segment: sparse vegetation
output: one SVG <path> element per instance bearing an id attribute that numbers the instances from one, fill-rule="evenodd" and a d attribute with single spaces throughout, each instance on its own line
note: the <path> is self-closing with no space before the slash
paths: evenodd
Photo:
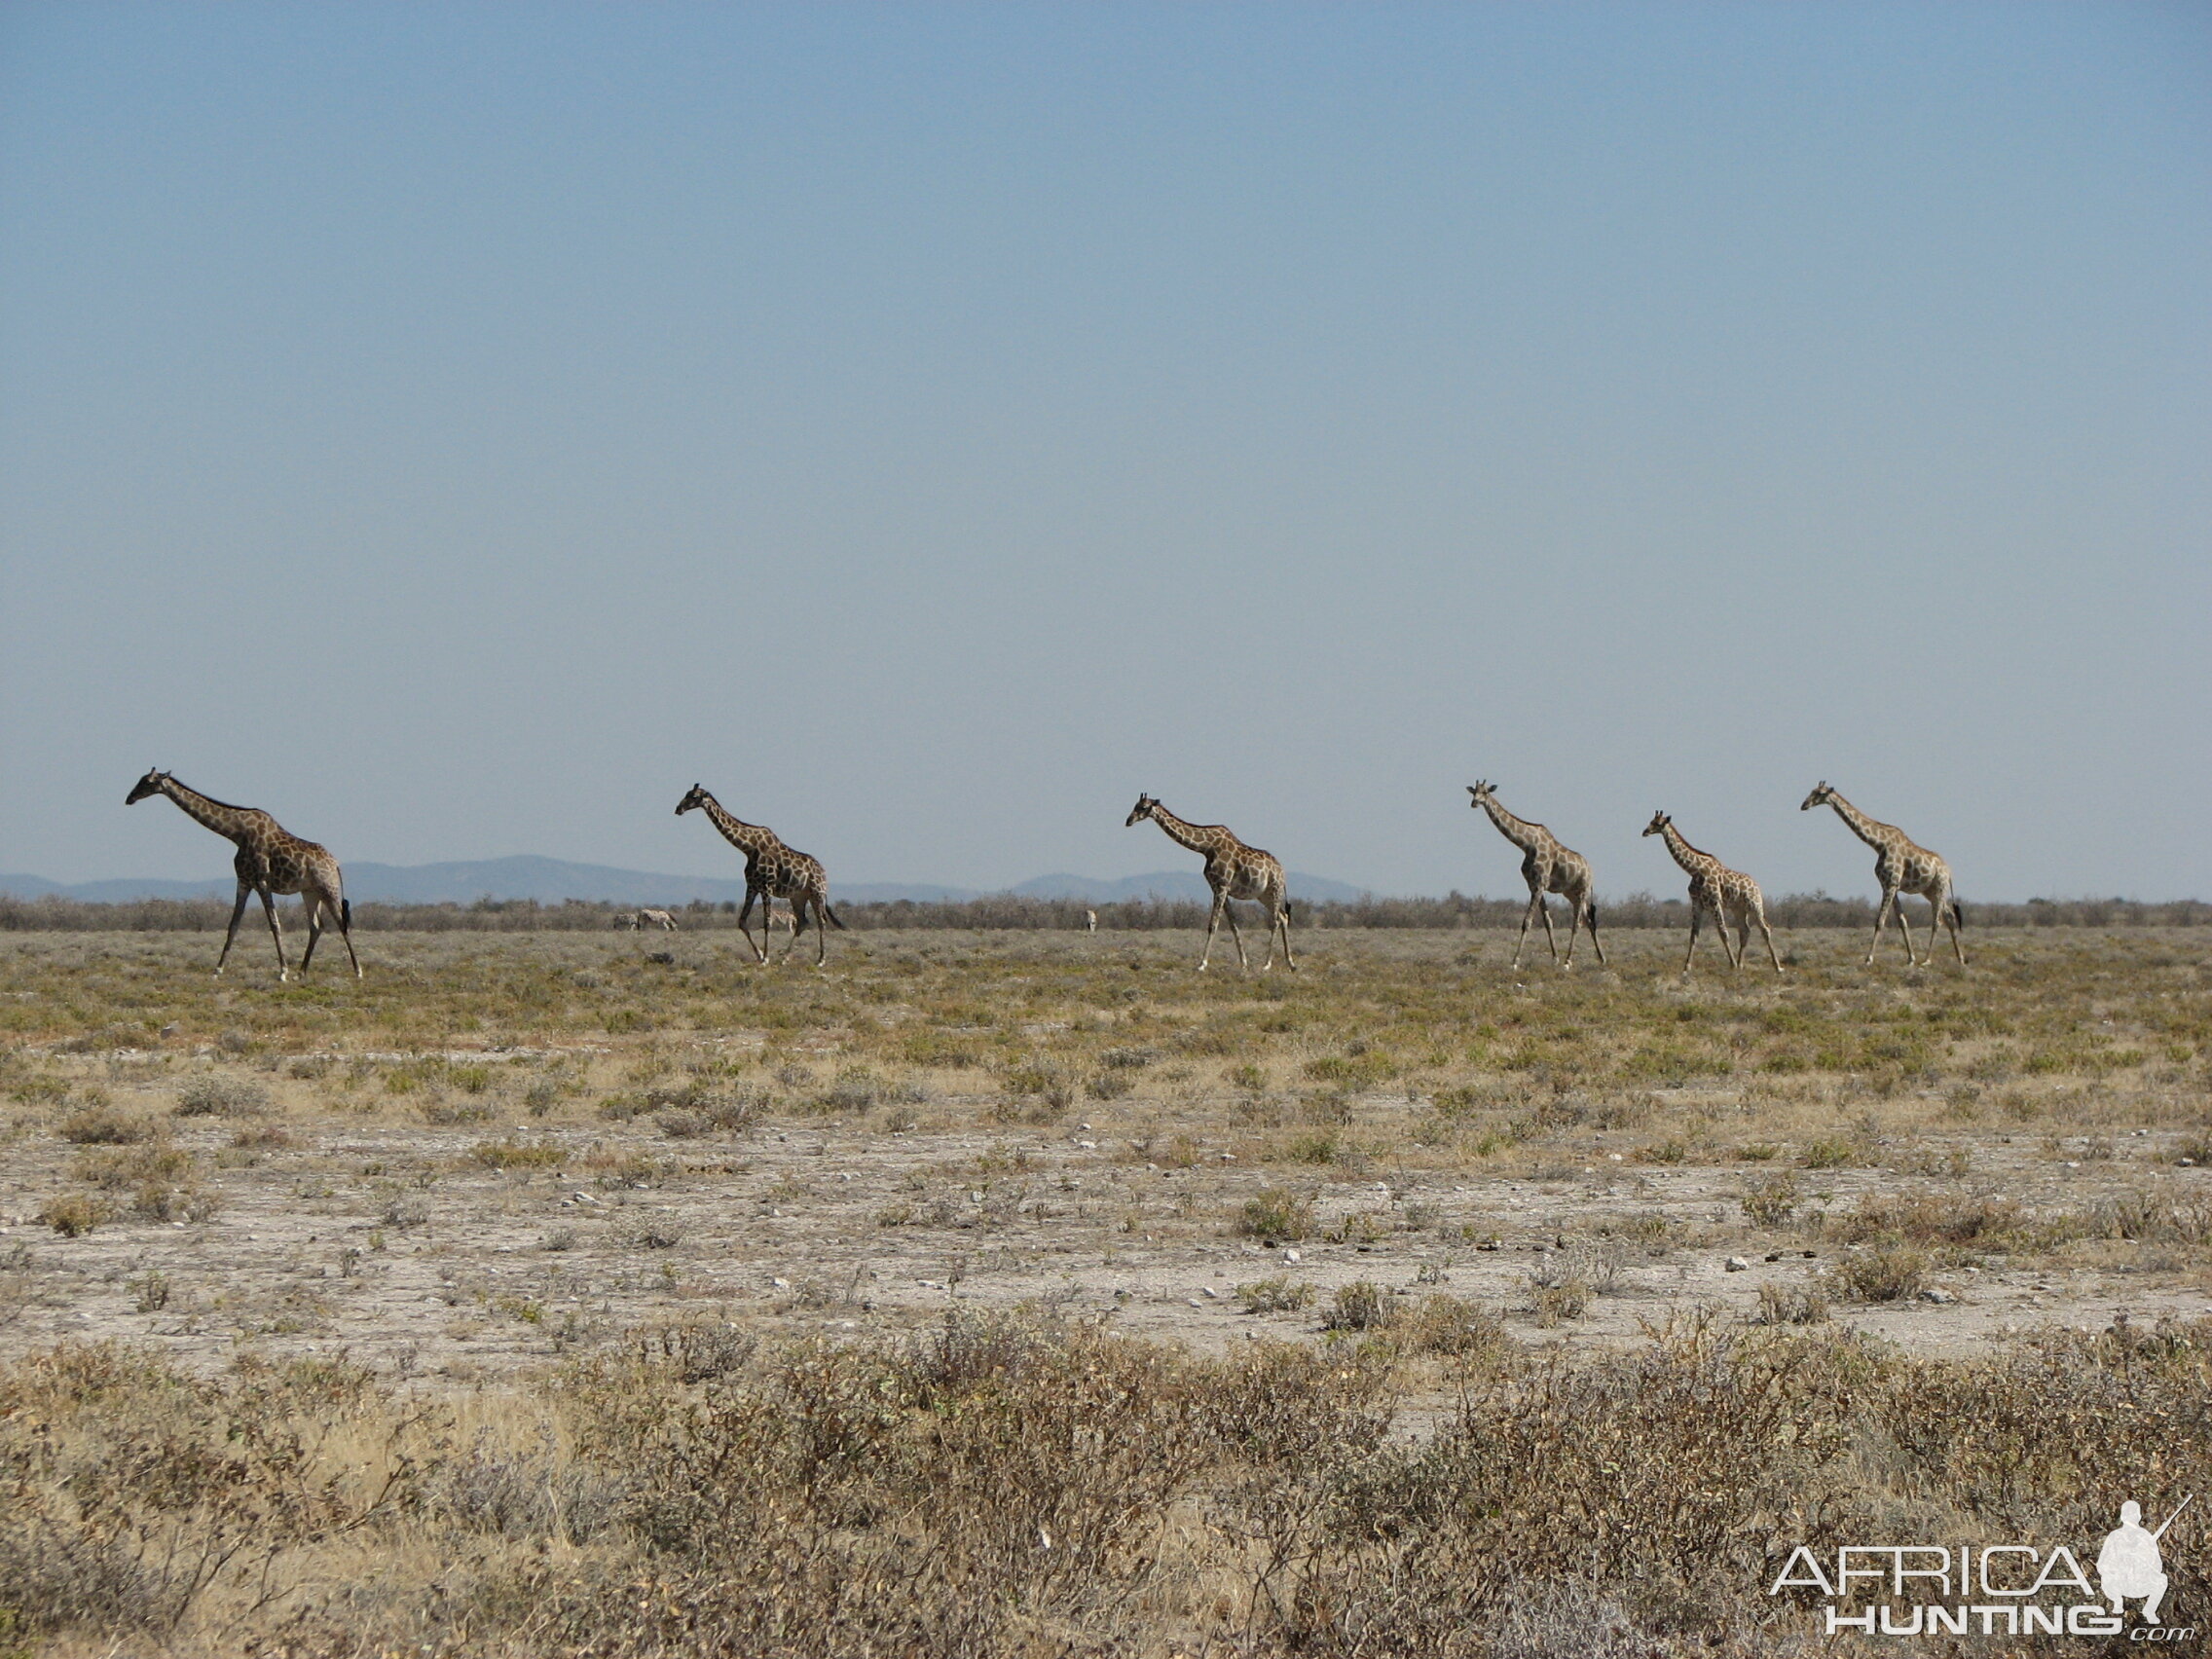
<path id="1" fill-rule="evenodd" d="M 1783 1608 L 1754 1595 L 1777 1529 L 1925 1513 L 1962 1536 L 2004 1518 L 2089 1530 L 2079 1447 L 2150 1505 L 2212 1480 L 2201 1412 L 2212 1338 L 2158 1311 L 2199 1305 L 2212 1255 L 2204 1100 L 2212 1076 L 2212 933 L 1980 933 L 1972 974 L 1860 969 L 1851 934 L 1797 936 L 1788 977 L 1677 977 L 1679 937 L 1623 929 L 1606 971 L 1506 975 L 1510 931 L 1314 933 L 1300 977 L 1198 976 L 1175 934 L 854 930 L 832 976 L 755 970 L 713 923 L 662 965 L 586 930 L 377 935 L 365 981 L 211 982 L 191 935 L 0 934 L 0 1133 L 11 1137 L 0 1253 L 0 1642 L 80 1651 L 754 1653 L 797 1639 L 821 1652 L 1543 1653 L 1559 1598 L 1607 1610 L 1620 1652 L 1772 1652 Z M 2084 1427 L 2137 1412 L 2157 1435 L 2100 1439 Z M 1573 1549 L 1527 1515 L 1575 1515 Z M 365 1483 L 406 1463 L 387 1504 Z"/>

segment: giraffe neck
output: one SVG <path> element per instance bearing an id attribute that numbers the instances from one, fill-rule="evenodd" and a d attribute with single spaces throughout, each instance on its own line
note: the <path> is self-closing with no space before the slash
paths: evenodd
<path id="1" fill-rule="evenodd" d="M 219 834 L 242 843 L 259 816 L 253 809 L 240 808 L 214 800 L 170 778 L 162 781 L 162 792 L 198 823 Z"/>
<path id="2" fill-rule="evenodd" d="M 1201 829 L 1178 818 L 1155 801 L 1152 814 L 1156 823 L 1173 839 L 1188 849 L 1210 855 L 1222 847 L 1224 832 L 1217 829 Z"/>
<path id="3" fill-rule="evenodd" d="M 1481 798 L 1484 809 L 1499 831 L 1526 852 L 1534 852 L 1541 847 L 1543 839 L 1536 828 L 1503 808 L 1493 797 L 1487 795 Z"/>
<path id="4" fill-rule="evenodd" d="M 1662 834 L 1671 854 L 1684 870 L 1694 875 L 1707 873 L 1717 866 L 1718 861 L 1691 846 L 1671 821 L 1662 827 Z"/>
<path id="5" fill-rule="evenodd" d="M 704 809 L 718 830 L 730 842 L 751 854 L 762 852 L 775 841 L 774 834 L 763 827 L 749 825 L 730 814 L 712 795 L 704 796 Z"/>
<path id="6" fill-rule="evenodd" d="M 1839 794 L 1831 791 L 1827 802 L 1862 840 L 1878 849 L 1883 848 L 1895 833 L 1890 827 L 1873 821 Z"/>

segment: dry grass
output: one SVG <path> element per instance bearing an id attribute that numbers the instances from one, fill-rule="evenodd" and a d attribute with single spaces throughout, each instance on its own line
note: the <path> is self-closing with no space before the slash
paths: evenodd
<path id="1" fill-rule="evenodd" d="M 1792 1646 L 1790 1611 L 1761 1594 L 1781 1549 L 1884 1533 L 2094 1535 L 2117 1490 L 2163 1512 L 2212 1478 L 2212 1324 L 2048 1337 L 1972 1361 L 1910 1361 L 1849 1334 L 1764 1333 L 1681 1321 L 1631 1352 L 1576 1358 L 1477 1340 L 1459 1349 L 1454 1406 L 1417 1440 L 1390 1432 L 1406 1403 L 1395 1334 L 1322 1349 L 1271 1343 L 1213 1361 L 1030 1317 L 961 1317 L 901 1344 L 762 1346 L 722 1325 L 664 1330 L 521 1390 L 424 1404 L 342 1363 L 240 1368 L 202 1382 L 112 1346 L 59 1348 L 0 1369 L 0 1578 L 14 1634 L 206 1653 L 275 1640 L 289 1653 L 907 1654 L 1509 1654 L 1549 1605 L 1571 1651 L 1610 1621 L 1633 1652 L 1758 1654 Z M 2193 1552 L 2175 1552 L 2175 1603 L 2193 1606 L 2205 1588 Z M 2114 1420 L 2158 1425 L 2157 1434 L 2101 1433 Z"/>
<path id="2" fill-rule="evenodd" d="M 720 934 L 660 940 L 670 962 L 594 934 L 375 936 L 366 981 L 212 982 L 199 936 L 0 935 L 0 1210 L 24 1223 L 0 1243 L 0 1648 L 140 1652 L 761 1654 L 1770 1653 L 1811 1625 L 1760 1592 L 1783 1540 L 2101 1531 L 2100 1495 L 2122 1490 L 2157 1510 L 2212 1482 L 2212 1333 L 2199 1323 L 1964 1338 L 1933 1352 L 1872 1339 L 1942 1316 L 1923 1290 L 1992 1304 L 2001 1277 L 2033 1326 L 2043 1284 L 2212 1289 L 2212 934 L 1981 931 L 1973 973 L 1862 971 L 1852 935 L 1792 936 L 1788 975 L 1677 977 L 1678 938 L 1616 934 L 1611 973 L 1505 972 L 1510 934 L 1313 935 L 1298 977 L 1196 976 L 1189 935 L 849 935 L 829 972 L 749 969 Z M 416 1371 L 411 1349 L 335 1360 L 355 1290 L 390 1280 L 422 1346 L 526 1332 L 529 1365 Z M 805 1222 L 839 1250 L 792 1268 L 726 1263 L 732 1207 L 773 1237 Z M 244 1210 L 294 1220 L 259 1279 L 200 1265 Z M 133 1344 L 57 1346 L 20 1333 L 71 1305 L 108 1306 Z M 1188 1302 L 1188 1347 L 1114 1337 L 1111 1322 Z M 928 1273 L 926 1307 L 861 1272 L 897 1252 Z M 1153 1252 L 1196 1265 L 1170 1295 L 1123 1290 Z M 171 1332 L 239 1346 L 236 1366 L 161 1357 Z M 942 1313 L 1025 1272 L 1036 1305 Z"/>

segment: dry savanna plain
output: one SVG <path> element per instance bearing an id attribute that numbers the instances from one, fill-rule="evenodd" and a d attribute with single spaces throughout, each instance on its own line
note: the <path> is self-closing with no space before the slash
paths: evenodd
<path id="1" fill-rule="evenodd" d="M 1615 931 L 1609 967 L 1507 966 L 1513 935 L 1486 929 L 1307 932 L 1297 974 L 1195 973 L 1195 933 L 860 930 L 761 969 L 731 933 L 358 933 L 366 979 L 330 971 L 285 985 L 250 933 L 218 981 L 208 934 L 0 933 L 0 1654 L 1518 1655 L 1760 1654 L 1832 1648 L 1803 1594 L 1767 1589 L 1796 1543 L 2099 1538 L 2122 1494 L 2158 1516 L 2212 1496 L 2212 928 L 2047 928 L 1972 932 L 1972 967 L 1862 966 L 1863 934 L 1812 928 L 1786 937 L 1788 971 L 1680 968 L 1679 932 Z M 2211 1540 L 2193 1511 L 2166 1540 L 2175 1619 L 2212 1624 Z M 1973 1636 L 1913 1642 L 1918 1652 L 2030 1650 Z"/>

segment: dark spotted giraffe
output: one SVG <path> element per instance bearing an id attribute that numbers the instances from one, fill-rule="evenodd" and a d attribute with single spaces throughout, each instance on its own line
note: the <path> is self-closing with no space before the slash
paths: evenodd
<path id="1" fill-rule="evenodd" d="M 1278 861 L 1266 851 L 1246 845 L 1222 826 L 1198 826 L 1179 819 L 1148 794 L 1142 794 L 1125 822 L 1125 828 L 1151 817 L 1174 841 L 1205 857 L 1204 874 L 1212 893 L 1212 909 L 1199 970 L 1207 969 L 1212 943 L 1225 913 L 1228 917 L 1242 968 L 1249 968 L 1235 913 L 1227 908 L 1232 900 L 1257 901 L 1267 907 L 1270 915 L 1270 953 L 1262 972 L 1272 969 L 1278 934 L 1289 969 L 1298 967 L 1291 949 L 1285 869 Z"/>
<path id="2" fill-rule="evenodd" d="M 127 805 L 159 793 L 167 796 L 194 820 L 238 844 L 234 866 L 238 881 L 236 902 L 215 973 L 221 975 L 250 894 L 260 895 L 276 947 L 282 980 L 289 978 L 281 931 L 274 903 L 275 895 L 300 895 L 309 924 L 309 938 L 301 967 L 306 974 L 326 918 L 338 928 L 358 979 L 362 972 L 350 939 L 350 903 L 344 899 L 339 862 L 322 846 L 289 834 L 266 811 L 221 803 L 179 783 L 171 774 L 150 769 L 127 795 Z"/>
<path id="3" fill-rule="evenodd" d="M 1895 912 L 1911 965 L 1931 965 L 1938 918 L 1947 929 L 1961 967 L 1967 966 L 1961 937 L 1963 910 L 1954 894 L 1952 874 L 1944 859 L 1912 841 L 1899 828 L 1867 817 L 1824 781 L 1801 802 L 1801 811 L 1829 804 L 1860 838 L 1877 851 L 1876 872 L 1882 894 L 1866 966 L 1872 965 L 1891 913 Z M 1932 907 L 1926 959 L 1917 958 L 1899 895 L 1908 893 L 1927 898 Z"/>
<path id="4" fill-rule="evenodd" d="M 828 903 L 826 871 L 820 861 L 787 846 L 773 831 L 762 826 L 748 824 L 726 811 L 702 786 L 695 784 L 676 808 L 678 816 L 695 809 L 704 810 L 720 834 L 745 854 L 747 890 L 738 924 L 761 963 L 768 962 L 767 938 L 773 919 L 773 901 L 784 898 L 792 909 L 793 946 L 812 906 L 818 935 L 818 968 L 826 962 L 827 926 L 833 925 L 842 931 L 845 926 Z M 754 941 L 748 923 L 756 897 L 762 903 L 762 938 Z"/>

